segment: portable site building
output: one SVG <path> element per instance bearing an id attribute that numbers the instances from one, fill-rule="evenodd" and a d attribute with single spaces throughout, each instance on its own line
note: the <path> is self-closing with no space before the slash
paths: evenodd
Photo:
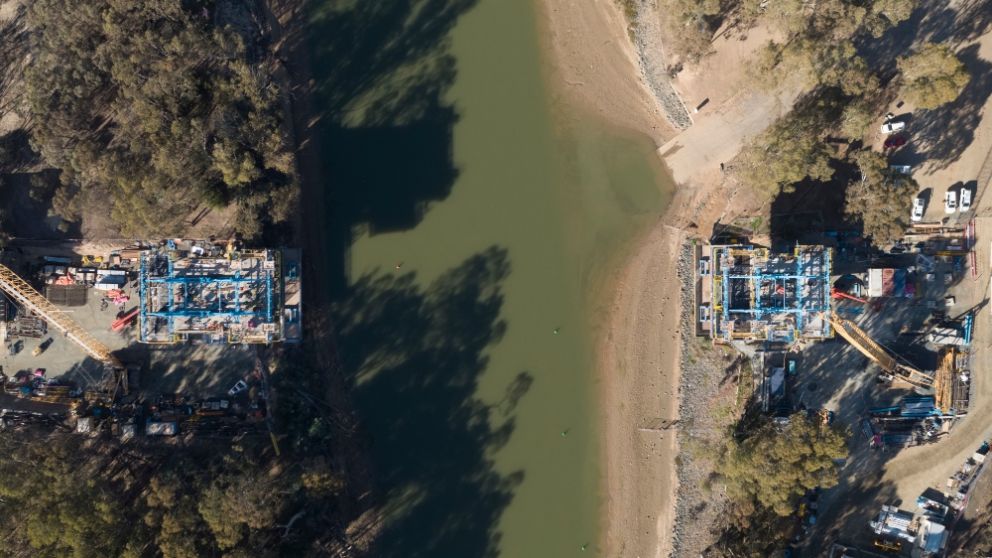
<path id="1" fill-rule="evenodd" d="M 872 268 L 868 270 L 868 294 L 869 298 L 889 297 L 910 297 L 915 295 L 915 285 L 908 281 L 908 272 L 904 269 L 882 268 Z"/>
<path id="2" fill-rule="evenodd" d="M 894 506 L 887 506 L 883 506 L 877 517 L 876 521 L 871 522 L 870 525 L 876 534 L 888 536 L 901 539 L 910 542 L 915 542 L 916 537 L 916 533 L 911 531 L 914 517 L 912 513 L 903 511 Z"/>

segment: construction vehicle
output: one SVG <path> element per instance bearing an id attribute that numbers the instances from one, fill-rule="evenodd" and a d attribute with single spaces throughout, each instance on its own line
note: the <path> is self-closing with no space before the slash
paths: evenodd
<path id="1" fill-rule="evenodd" d="M 44 352 L 54 341 L 53 338 L 49 337 L 44 341 L 37 346 L 32 352 L 32 356 L 38 356 Z"/>
<path id="2" fill-rule="evenodd" d="M 901 551 L 902 547 L 902 543 L 898 541 L 891 541 L 884 539 L 876 539 L 872 542 L 874 546 L 883 552 L 890 553 L 896 553 Z"/>
<path id="3" fill-rule="evenodd" d="M 126 367 L 109 349 L 61 311 L 28 283 L 7 267 L 0 263 L 0 289 L 24 308 L 34 313 L 75 343 L 93 358 L 103 363 L 107 369 L 101 389 L 106 392 L 115 393 L 118 386 L 126 395 L 128 389 Z M 32 352 L 36 356 L 40 354 L 53 342 L 51 337 Z"/>
<path id="4" fill-rule="evenodd" d="M 882 368 L 884 378 L 890 380 L 900 380 L 918 388 L 930 388 L 933 384 L 933 379 L 930 375 L 904 363 L 874 340 L 865 332 L 851 321 L 843 318 L 833 312 L 829 320 L 835 331 L 863 354 Z"/>

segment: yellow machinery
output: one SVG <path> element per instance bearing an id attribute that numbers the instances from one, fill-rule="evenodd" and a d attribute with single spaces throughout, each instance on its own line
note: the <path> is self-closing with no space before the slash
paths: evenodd
<path id="1" fill-rule="evenodd" d="M 902 547 L 901 542 L 895 541 L 891 541 L 883 539 L 876 539 L 873 541 L 873 545 L 880 550 L 884 552 L 891 553 L 895 553 L 901 551 Z"/>
<path id="2" fill-rule="evenodd" d="M 933 385 L 934 389 L 935 405 L 942 413 L 948 414 L 952 405 L 953 393 L 953 388 L 956 354 L 956 348 L 952 346 L 944 348 L 941 354 L 939 364 L 934 376 L 934 381 Z"/>
<path id="3" fill-rule="evenodd" d="M 33 312 L 78 345 L 89 355 L 111 368 L 114 372 L 114 377 L 124 378 L 124 366 L 118 358 L 112 354 L 109 348 L 95 338 L 61 311 L 28 283 L 7 267 L 0 263 L 0 288 L 13 299 L 27 309 Z M 126 393 L 127 381 L 120 381 Z"/>
<path id="4" fill-rule="evenodd" d="M 929 375 L 912 367 L 900 362 L 888 351 L 876 342 L 865 332 L 852 322 L 833 313 L 830 317 L 830 322 L 836 332 L 862 353 L 881 367 L 886 374 L 917 387 L 928 388 L 933 385 L 934 379 Z"/>

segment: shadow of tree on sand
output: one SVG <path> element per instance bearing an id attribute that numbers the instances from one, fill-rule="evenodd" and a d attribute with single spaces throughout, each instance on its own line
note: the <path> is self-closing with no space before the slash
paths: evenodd
<path id="1" fill-rule="evenodd" d="M 965 150 L 974 140 L 985 102 L 992 93 L 992 65 L 980 57 L 978 45 L 971 45 L 958 52 L 958 56 L 968 69 L 971 78 L 961 93 L 954 101 L 933 110 L 921 111 L 917 121 L 913 123 L 914 133 L 927 140 L 913 143 L 909 147 L 908 164 L 918 165 L 928 161 L 936 169 L 946 168 L 952 163 L 958 160 Z"/>
<path id="2" fill-rule="evenodd" d="M 504 400 L 489 406 L 475 397 L 480 377 L 487 365 L 486 349 L 501 339 L 506 326 L 499 316 L 503 302 L 501 284 L 510 271 L 506 250 L 493 247 L 468 259 L 423 290 L 412 273 L 399 276 L 375 272 L 358 278 L 334 309 L 344 371 L 368 430 L 376 434 L 371 450 L 377 467 L 376 475 L 383 501 L 380 506 L 382 532 L 371 555 L 381 557 L 498 556 L 500 537 L 495 526 L 524 475 L 521 471 L 505 475 L 494 471 L 491 455 L 506 443 L 514 428 L 513 410 L 534 379 L 524 371 L 508 386 Z"/>

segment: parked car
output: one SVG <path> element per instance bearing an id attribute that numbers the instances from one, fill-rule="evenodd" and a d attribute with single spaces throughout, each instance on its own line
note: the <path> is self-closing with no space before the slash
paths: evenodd
<path id="1" fill-rule="evenodd" d="M 898 173 L 907 175 L 911 174 L 912 168 L 910 165 L 890 165 L 890 169 Z"/>
<path id="2" fill-rule="evenodd" d="M 887 121 L 881 125 L 881 133 L 886 135 L 895 133 L 903 130 L 906 126 L 905 122 L 899 121 Z"/>
<path id="3" fill-rule="evenodd" d="M 972 197 L 970 189 L 965 188 L 961 190 L 960 197 L 959 211 L 964 212 L 970 210 L 972 202 Z"/>
<path id="4" fill-rule="evenodd" d="M 888 138 L 883 142 L 883 147 L 887 149 L 892 149 L 900 147 L 906 144 L 907 140 L 905 136 L 901 135 L 896 135 Z"/>
<path id="5" fill-rule="evenodd" d="M 914 198 L 912 207 L 911 220 L 914 222 L 918 222 L 922 220 L 924 215 L 925 207 L 924 199 L 918 196 Z"/>
<path id="6" fill-rule="evenodd" d="M 945 213 L 950 214 L 954 213 L 957 209 L 957 197 L 955 192 L 951 191 L 947 191 L 945 195 Z"/>
<path id="7" fill-rule="evenodd" d="M 229 389 L 228 394 L 230 396 L 234 396 L 239 393 L 247 389 L 248 387 L 247 383 L 243 380 L 239 380 L 233 387 Z"/>

